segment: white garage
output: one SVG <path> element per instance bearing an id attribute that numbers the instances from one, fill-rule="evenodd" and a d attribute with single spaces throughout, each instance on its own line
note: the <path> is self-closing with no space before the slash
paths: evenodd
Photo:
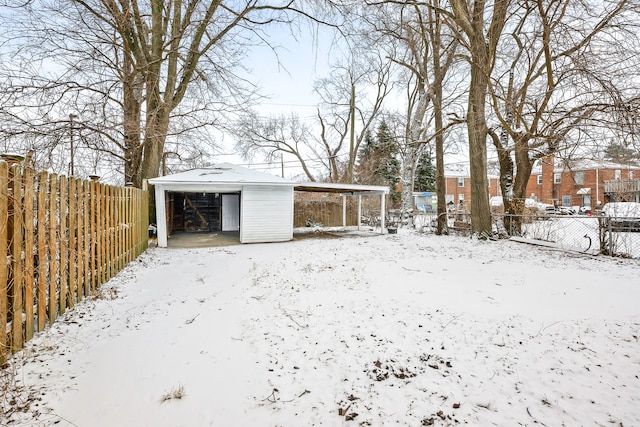
<path id="1" fill-rule="evenodd" d="M 376 194 L 381 195 L 381 211 L 384 211 L 384 198 L 388 191 L 387 187 L 342 184 L 296 183 L 276 176 L 227 163 L 223 163 L 149 180 L 155 189 L 158 247 L 166 247 L 168 237 L 175 232 L 212 233 L 219 232 L 238 233 L 240 243 L 278 242 L 291 240 L 293 236 L 294 191 L 316 191 L 338 192 L 354 196 Z"/>

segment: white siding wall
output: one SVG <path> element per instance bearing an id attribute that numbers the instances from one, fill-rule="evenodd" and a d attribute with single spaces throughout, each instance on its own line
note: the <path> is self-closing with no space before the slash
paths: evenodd
<path id="1" fill-rule="evenodd" d="M 293 188 L 289 186 L 247 186 L 242 188 L 241 197 L 241 215 L 240 238 L 241 243 L 253 243 L 287 241 L 293 239 Z"/>

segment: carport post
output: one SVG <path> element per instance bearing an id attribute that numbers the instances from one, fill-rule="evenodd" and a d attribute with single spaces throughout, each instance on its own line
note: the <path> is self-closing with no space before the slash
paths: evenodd
<path id="1" fill-rule="evenodd" d="M 359 194 L 358 193 L 358 198 L 357 217 L 357 224 L 358 230 L 360 230 L 361 224 L 361 206 L 362 208 L 361 201 L 361 197 L 363 197 Z"/>
<path id="2" fill-rule="evenodd" d="M 343 200 L 343 207 L 342 226 L 345 227 L 346 227 L 346 218 L 347 212 L 346 195 L 343 194 L 342 196 Z"/>
<path id="3" fill-rule="evenodd" d="M 165 201 L 165 193 L 164 188 L 160 185 L 155 185 L 155 195 L 157 230 L 157 247 L 167 247 L 167 219 Z"/>
<path id="4" fill-rule="evenodd" d="M 381 234 L 384 234 L 386 224 L 385 221 L 386 214 L 385 197 L 385 193 L 382 193 L 381 196 Z"/>

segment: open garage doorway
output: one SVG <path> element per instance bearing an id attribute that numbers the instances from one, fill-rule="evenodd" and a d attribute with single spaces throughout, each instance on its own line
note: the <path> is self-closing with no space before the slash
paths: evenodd
<path id="1" fill-rule="evenodd" d="M 168 222 L 172 243 L 184 242 L 178 246 L 189 246 L 189 241 L 198 246 L 206 245 L 215 246 L 215 238 L 222 238 L 226 243 L 231 238 L 239 239 L 240 219 L 240 193 L 176 192 L 167 192 L 168 210 L 170 217 Z M 196 233 L 199 237 L 189 239 L 189 235 L 194 236 Z"/>

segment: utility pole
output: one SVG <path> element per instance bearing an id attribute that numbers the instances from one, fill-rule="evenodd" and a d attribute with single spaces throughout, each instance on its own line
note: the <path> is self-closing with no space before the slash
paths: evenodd
<path id="1" fill-rule="evenodd" d="M 348 175 L 348 179 L 349 183 L 353 183 L 353 168 L 355 160 L 355 101 L 355 86 L 352 82 L 351 88 L 350 111 L 350 149 L 349 156 Z"/>
<path id="2" fill-rule="evenodd" d="M 74 129 L 73 122 L 78 116 L 75 114 L 69 114 L 69 123 L 70 145 L 70 167 L 69 174 L 72 178 L 75 174 L 74 163 L 74 135 L 73 133 Z"/>
<path id="3" fill-rule="evenodd" d="M 281 173 L 283 179 L 285 177 L 284 166 L 283 154 L 281 151 L 280 155 L 281 153 Z"/>

